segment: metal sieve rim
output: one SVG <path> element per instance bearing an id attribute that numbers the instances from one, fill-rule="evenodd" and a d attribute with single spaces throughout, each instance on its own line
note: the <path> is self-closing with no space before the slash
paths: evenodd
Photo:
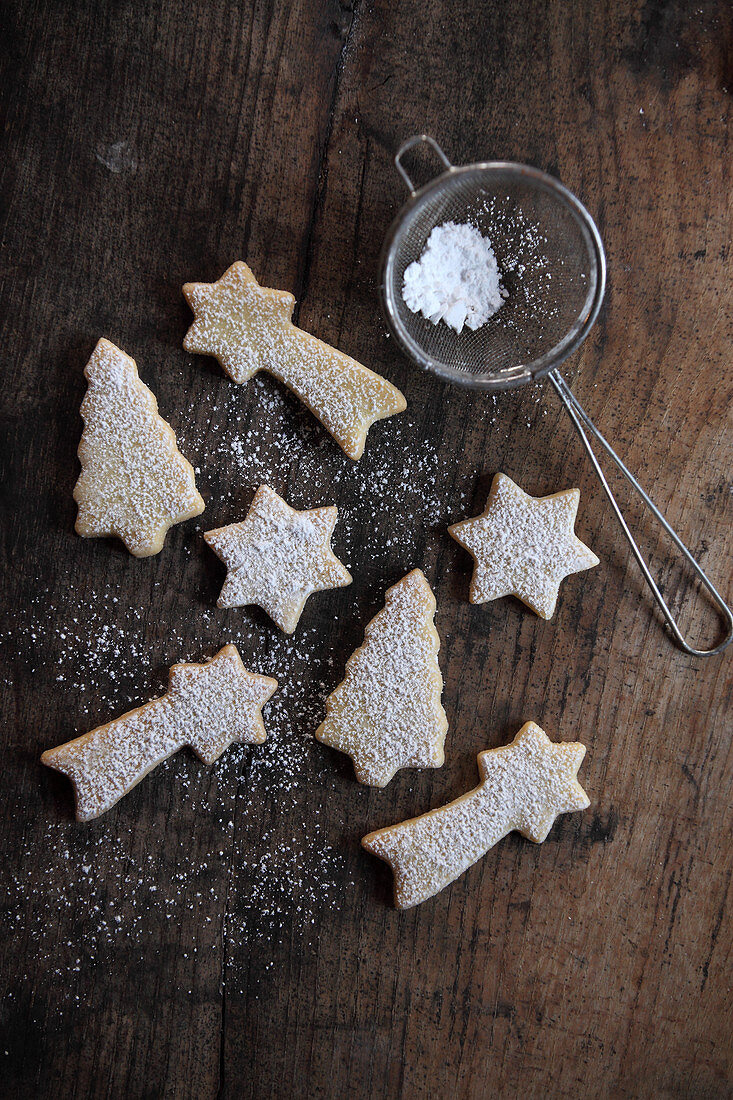
<path id="1" fill-rule="evenodd" d="M 451 166 L 412 193 L 391 224 L 381 250 L 379 288 L 383 314 L 388 327 L 404 353 L 419 366 L 450 382 L 476 390 L 508 389 L 542 377 L 558 366 L 582 344 L 595 321 L 604 298 L 606 279 L 606 258 L 599 231 L 591 215 L 579 199 L 556 178 L 532 166 L 506 161 L 488 161 L 462 166 Z M 579 316 L 561 341 L 537 359 L 494 373 L 473 374 L 466 370 L 450 366 L 426 354 L 420 344 L 412 338 L 399 317 L 394 292 L 394 269 L 401 229 L 410 214 L 416 206 L 445 186 L 449 179 L 472 173 L 488 174 L 497 172 L 529 178 L 537 186 L 554 195 L 568 207 L 579 223 L 587 240 L 590 265 L 588 293 Z"/>

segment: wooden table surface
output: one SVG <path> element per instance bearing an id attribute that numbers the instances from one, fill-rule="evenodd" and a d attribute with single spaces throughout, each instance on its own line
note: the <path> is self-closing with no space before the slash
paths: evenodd
<path id="1" fill-rule="evenodd" d="M 528 387 L 494 399 L 450 388 L 410 367 L 385 333 L 375 289 L 380 243 L 404 196 L 391 159 L 401 138 L 426 129 L 457 163 L 497 157 L 531 162 L 559 176 L 596 216 L 609 257 L 609 290 L 594 333 L 566 369 L 575 391 L 725 592 L 730 595 L 731 220 L 732 10 L 724 3 L 387 0 L 140 4 L 12 0 L 4 8 L 2 185 L 3 523 L 3 807 L 2 1094 L 15 1097 L 692 1097 L 730 1096 L 731 655 L 696 661 L 672 646 L 580 446 L 550 387 Z M 476 784 L 476 753 L 504 743 L 526 719 L 589 748 L 581 774 L 592 808 L 560 819 L 542 846 L 513 834 L 437 898 L 403 914 L 392 909 L 390 870 L 359 847 L 364 833 L 442 804 Z M 364 458 L 353 464 L 292 395 L 266 376 L 237 388 L 213 360 L 186 354 L 180 345 L 190 319 L 180 284 L 215 279 L 236 259 L 247 259 L 261 283 L 295 293 L 298 323 L 390 378 L 407 394 L 408 412 L 371 429 Z M 182 751 L 97 822 L 76 824 L 70 783 L 39 764 L 40 753 L 160 693 L 172 662 L 203 659 L 231 640 L 249 667 L 280 679 L 262 748 L 233 748 L 213 767 Z M 136 561 L 114 540 L 81 540 L 72 530 L 84 364 L 102 334 L 132 354 L 198 474 L 207 509 L 201 519 L 173 528 L 159 556 Z M 384 791 L 357 785 L 349 759 L 311 740 L 325 701 L 389 585 L 419 565 L 435 588 L 449 730 L 443 769 L 400 772 Z M 545 623 L 510 598 L 476 608 L 466 602 L 471 560 L 446 534 L 446 524 L 479 512 L 497 469 L 537 496 L 575 485 L 582 490 L 577 532 L 599 554 L 601 567 L 565 581 L 555 618 Z M 200 533 L 242 518 L 259 483 L 267 482 L 297 507 L 337 503 L 341 516 L 333 545 L 354 573 L 354 585 L 309 600 L 297 633 L 288 640 L 256 609 L 216 610 L 223 570 Z M 635 504 L 628 509 L 674 609 L 695 640 L 716 639 L 715 613 Z"/>

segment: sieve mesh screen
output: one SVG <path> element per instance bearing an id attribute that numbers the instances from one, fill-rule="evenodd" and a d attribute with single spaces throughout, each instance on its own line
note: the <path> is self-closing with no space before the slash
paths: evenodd
<path id="1" fill-rule="evenodd" d="M 424 366 L 462 383 L 508 385 L 545 373 L 569 354 L 585 336 L 597 310 L 603 290 L 602 247 L 590 217 L 569 192 L 541 172 L 518 165 L 495 164 L 450 170 L 421 191 L 400 215 L 391 232 L 383 262 L 383 299 L 390 325 L 405 349 Z M 435 325 L 408 309 L 401 296 L 405 268 L 421 256 L 433 227 L 447 221 L 473 224 L 488 238 L 495 253 L 507 297 L 495 315 L 476 332 L 466 328 L 458 335 L 444 322 Z"/>

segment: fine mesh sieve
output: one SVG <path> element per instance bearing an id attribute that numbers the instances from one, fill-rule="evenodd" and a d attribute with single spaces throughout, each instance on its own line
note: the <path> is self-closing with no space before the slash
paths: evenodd
<path id="1" fill-rule="evenodd" d="M 412 195 L 389 229 L 381 257 L 381 296 L 387 324 L 404 352 L 417 364 L 448 381 L 476 389 L 493 390 L 510 388 L 547 375 L 572 419 L 636 559 L 679 647 L 695 657 L 720 653 L 733 639 L 733 614 L 703 570 L 575 398 L 555 368 L 582 343 L 596 319 L 605 291 L 606 260 L 598 229 L 584 205 L 558 181 L 535 168 L 507 162 L 491 162 L 455 167 L 429 135 L 417 135 L 404 142 L 395 156 L 395 164 Z M 445 322 L 434 324 L 408 308 L 401 296 L 405 269 L 421 256 L 433 228 L 447 221 L 471 224 L 490 240 L 507 297 L 496 313 L 476 331 L 465 328 L 459 335 Z M 704 651 L 689 646 L 654 580 L 612 492 L 586 432 L 593 436 L 660 522 L 719 607 L 726 625 L 726 638 L 715 647 Z M 426 143 L 441 161 L 444 171 L 417 190 L 401 161 L 407 150 Z"/>
<path id="2" fill-rule="evenodd" d="M 535 168 L 501 162 L 452 168 L 432 139 L 412 139 L 401 148 L 398 159 L 416 140 L 428 140 L 448 169 L 417 192 L 395 222 L 385 247 L 382 284 L 385 306 L 394 334 L 406 352 L 423 366 L 451 381 L 477 388 L 506 388 L 545 374 L 575 350 L 587 334 L 599 310 L 605 287 L 605 259 L 600 236 L 588 212 L 564 186 Z M 499 310 L 476 332 L 466 328 L 458 335 L 446 324 L 435 325 L 409 309 L 401 297 L 405 268 L 420 257 L 433 227 L 447 221 L 474 224 L 489 239 L 497 259 L 507 297 Z"/>

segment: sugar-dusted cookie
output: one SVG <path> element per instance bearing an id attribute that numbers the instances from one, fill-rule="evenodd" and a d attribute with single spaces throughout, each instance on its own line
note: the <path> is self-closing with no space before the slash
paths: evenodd
<path id="1" fill-rule="evenodd" d="M 43 753 L 41 762 L 70 777 L 76 790 L 78 821 L 88 821 L 104 813 L 163 760 L 188 744 L 205 763 L 213 763 L 234 741 L 256 745 L 266 740 L 261 708 L 277 688 L 276 679 L 251 673 L 245 669 L 235 645 L 227 645 L 205 664 L 177 664 L 170 669 L 168 693 L 76 739 Z"/>
<path id="2" fill-rule="evenodd" d="M 245 520 L 204 534 L 206 541 L 227 566 L 228 573 L 218 601 L 218 607 L 227 608 L 255 604 L 263 608 L 287 635 L 295 630 L 306 601 L 312 593 L 351 584 L 351 575 L 331 550 L 330 540 L 337 518 L 337 508 L 332 506 L 303 511 L 294 510 L 268 486 L 260 485 Z"/>
<path id="3" fill-rule="evenodd" d="M 448 529 L 453 538 L 472 554 L 476 562 L 470 589 L 470 603 L 481 603 L 514 594 L 545 620 L 554 614 L 560 583 L 567 576 L 600 564 L 595 554 L 573 534 L 580 494 L 577 489 L 566 490 L 543 498 L 532 498 L 503 473 L 497 473 L 493 479 L 485 511 L 481 516 L 454 524 Z"/>
<path id="4" fill-rule="evenodd" d="M 577 773 L 586 751 L 581 743 L 553 743 L 539 726 L 529 721 L 523 726 L 509 745 L 480 753 L 478 757 L 480 785 L 447 805 L 397 825 L 372 832 L 361 840 L 365 849 L 389 863 L 393 868 L 395 904 L 398 908 L 409 908 L 429 898 L 450 884 L 513 829 L 537 843 L 544 841 L 557 815 L 588 807 L 589 799 L 577 780 Z"/>
<path id="5" fill-rule="evenodd" d="M 184 346 L 188 351 L 215 356 L 232 379 L 243 384 L 261 369 L 269 372 L 295 392 L 336 440 L 349 457 L 356 460 L 362 456 L 368 429 L 375 421 L 403 411 L 407 407 L 403 395 L 391 384 L 353 359 L 293 325 L 291 319 L 295 299 L 291 293 L 261 287 L 246 263 L 236 262 L 214 284 L 190 283 L 183 286 L 183 292 L 196 318 L 185 337 Z"/>
<path id="6" fill-rule="evenodd" d="M 139 378 L 135 361 L 106 339 L 100 339 L 85 369 L 88 387 L 80 409 L 85 424 L 78 451 L 82 469 L 74 490 L 74 498 L 78 506 L 77 533 L 85 537 L 117 535 L 134 556 L 145 557 L 159 553 L 170 526 L 199 515 L 204 509 L 204 502 L 196 489 L 193 468 L 177 449 L 176 438 L 170 426 L 159 414 L 156 398 Z"/>
<path id="7" fill-rule="evenodd" d="M 433 620 L 436 608 L 435 599 L 427 579 L 418 568 L 386 591 L 385 606 L 366 626 L 363 643 L 348 660 L 344 679 L 326 700 L 326 717 L 314 735 L 319 741 L 352 756 L 358 782 L 383 788 L 399 769 L 407 767 L 440 767 L 443 763 L 447 720 L 441 704 L 442 678 L 437 658 L 440 642 Z"/>

